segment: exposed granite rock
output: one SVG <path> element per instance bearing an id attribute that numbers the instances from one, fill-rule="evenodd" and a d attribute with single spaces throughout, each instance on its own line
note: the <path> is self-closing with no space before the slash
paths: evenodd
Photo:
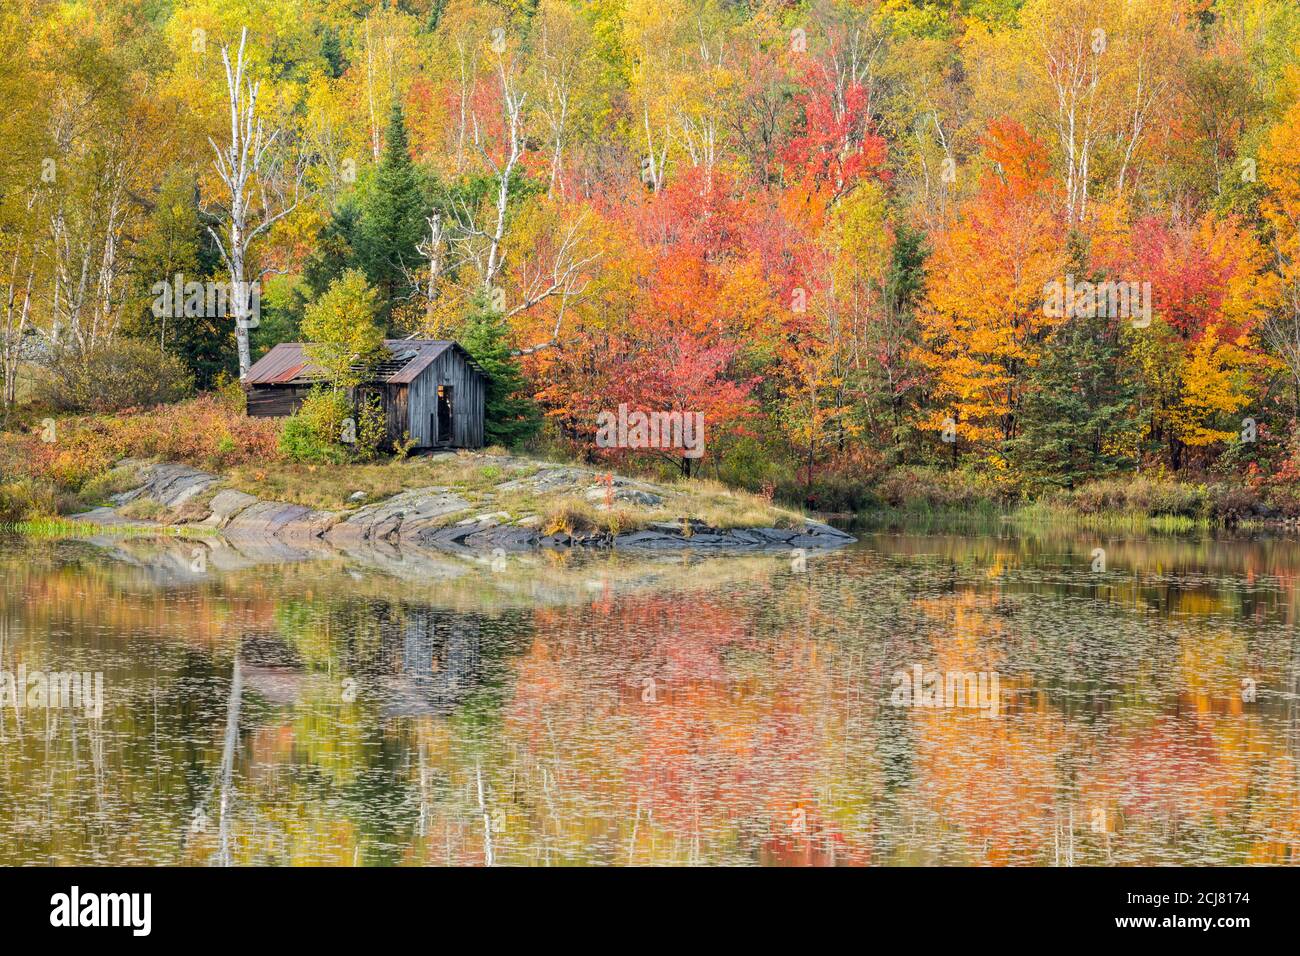
<path id="1" fill-rule="evenodd" d="M 593 476 L 592 472 L 572 466 L 555 466 L 553 467 L 544 467 L 534 474 L 502 483 L 498 486 L 501 491 L 512 491 L 528 489 L 543 493 L 551 492 L 591 482 Z"/>
<path id="2" fill-rule="evenodd" d="M 847 541 L 857 540 L 852 535 L 825 523 L 815 521 L 811 519 L 805 519 L 805 525 L 803 532 L 810 535 L 834 537 L 843 539 Z"/>
<path id="3" fill-rule="evenodd" d="M 120 514 L 114 507 L 101 507 L 75 515 L 78 521 L 102 527 L 127 527 L 157 524 L 156 522 L 146 521 L 139 519 L 132 519 Z"/>
<path id="4" fill-rule="evenodd" d="M 508 512 L 502 511 L 476 515 L 455 523 L 459 526 L 477 525 L 490 526 L 496 525 L 509 520 L 510 516 Z"/>
<path id="5" fill-rule="evenodd" d="M 259 501 L 256 497 L 231 489 L 222 489 L 215 495 L 210 503 L 210 515 L 200 523 L 208 526 L 220 528 L 224 527 L 234 518 L 242 512 Z"/>
<path id="6" fill-rule="evenodd" d="M 685 549 L 691 546 L 691 539 L 682 536 L 660 531 L 643 530 L 619 535 L 616 539 L 616 547 L 631 549 L 655 550 L 676 549 Z"/>
<path id="7" fill-rule="evenodd" d="M 696 518 L 652 523 L 645 529 L 615 534 L 603 530 L 541 535 L 542 518 L 534 513 L 513 523 L 506 510 L 455 517 L 475 506 L 443 486 L 408 490 L 350 512 L 326 512 L 299 505 L 263 500 L 232 489 L 217 489 L 200 524 L 222 530 L 231 538 L 269 543 L 279 541 L 314 547 L 360 548 L 400 565 L 403 561 L 397 541 L 459 555 L 578 548 L 656 552 L 686 550 L 716 553 L 834 549 L 854 540 L 853 536 L 821 522 L 806 520 L 800 528 L 717 529 Z M 576 466 L 553 466 L 501 484 L 500 489 L 551 492 L 582 488 L 585 497 L 601 504 L 610 494 L 617 501 L 653 506 L 664 501 L 648 484 L 613 475 L 608 484 L 591 485 L 596 473 Z M 220 478 L 185 465 L 139 465 L 144 485 L 117 498 L 119 505 L 145 496 L 174 508 L 218 484 Z M 82 517 L 105 525 L 121 518 L 108 508 Z M 517 462 L 501 459 L 506 469 L 521 470 Z"/>
<path id="8" fill-rule="evenodd" d="M 339 518 L 338 514 L 316 511 L 305 506 L 271 502 L 260 501 L 245 508 L 225 526 L 226 533 L 232 536 L 274 536 L 284 538 L 315 538 L 325 533 Z"/>
<path id="9" fill-rule="evenodd" d="M 647 491 L 635 488 L 625 487 L 596 485 L 587 489 L 584 496 L 588 501 L 597 503 L 598 507 L 606 507 L 608 502 L 612 498 L 615 503 L 631 503 L 644 506 L 656 506 L 662 503 L 662 497 Z"/>
<path id="10" fill-rule="evenodd" d="M 492 550 L 501 549 L 507 551 L 533 550 L 537 545 L 538 535 L 530 529 L 513 526 L 495 526 L 484 530 L 476 531 L 463 539 L 462 544 L 476 550 Z"/>
<path id="11" fill-rule="evenodd" d="M 119 505 L 128 503 L 142 497 L 150 498 L 170 508 L 176 508 L 208 489 L 220 480 L 217 476 L 183 465 L 162 463 L 138 466 L 144 483 L 141 487 L 114 497 L 114 502 Z"/>
<path id="12" fill-rule="evenodd" d="M 332 526 L 328 532 L 328 540 L 337 543 L 349 543 L 393 537 L 401 533 L 411 537 L 429 528 L 446 516 L 469 509 L 470 503 L 458 495 L 448 492 L 446 488 L 432 487 L 405 491 L 384 501 L 363 507 Z"/>

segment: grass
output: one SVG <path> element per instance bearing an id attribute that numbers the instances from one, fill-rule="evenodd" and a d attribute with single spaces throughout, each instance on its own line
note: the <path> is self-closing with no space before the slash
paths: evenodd
<path id="1" fill-rule="evenodd" d="M 438 487 L 463 497 L 474 511 L 507 512 L 512 520 L 538 515 L 541 533 L 605 531 L 614 534 L 643 529 L 653 522 L 672 522 L 690 518 L 719 529 L 751 527 L 799 527 L 804 521 L 802 513 L 773 506 L 765 499 L 709 480 L 685 479 L 654 489 L 664 497 L 660 505 L 646 506 L 620 501 L 611 510 L 574 493 L 571 487 L 549 494 L 528 485 L 503 490 L 502 483 L 533 477 L 545 467 L 571 467 L 561 463 L 536 462 L 489 453 L 465 453 L 382 463 L 325 466 L 281 463 L 242 467 L 226 472 L 224 485 L 266 500 L 284 501 L 327 511 L 346 510 L 377 502 L 409 489 Z M 465 518 L 464 511 L 446 516 L 447 524 Z M 362 503 L 348 500 L 358 490 L 367 495 Z"/>
<path id="2" fill-rule="evenodd" d="M 78 496 L 85 505 L 93 507 L 108 505 L 113 496 L 133 489 L 139 486 L 142 482 L 138 467 L 134 465 L 117 466 L 87 481 L 78 492 Z"/>
<path id="3" fill-rule="evenodd" d="M 424 487 L 444 487 L 461 494 L 473 502 L 492 492 L 498 481 L 537 472 L 538 466 L 508 473 L 499 464 L 484 465 L 481 459 L 466 454 L 365 464 L 321 465 L 275 462 L 231 469 L 224 473 L 227 486 L 262 499 L 289 502 L 323 510 L 347 509 L 382 500 L 406 490 Z M 360 503 L 348 500 L 357 491 L 366 493 L 365 501 Z"/>
<path id="4" fill-rule="evenodd" d="M 785 528 L 802 527 L 805 515 L 800 511 L 776 506 L 761 496 L 733 489 L 720 482 L 706 479 L 681 479 L 669 488 L 678 491 L 690 501 L 690 517 L 701 519 L 708 526 L 720 529 L 755 527 L 772 527 Z"/>
<path id="5" fill-rule="evenodd" d="M 72 518 L 43 518 L 0 524 L 0 532 L 15 534 L 34 539 L 55 539 L 109 535 L 127 537 L 166 535 L 172 537 L 199 538 L 216 536 L 216 532 L 211 529 L 182 526 L 165 526 L 120 524 L 116 525 L 101 525 Z"/>
<path id="6" fill-rule="evenodd" d="M 1001 506 L 990 503 L 960 509 L 916 507 L 878 509 L 855 516 L 859 527 L 892 526 L 924 531 L 960 531 L 968 533 L 993 533 L 997 528 L 1009 525 L 1021 528 L 1061 528 L 1116 532 L 1177 534 L 1204 531 L 1221 526 L 1221 522 L 1204 515 L 1155 514 L 1131 509 L 1110 509 L 1084 512 L 1060 501 L 1037 501 L 1021 505 Z M 1241 520 L 1240 527 L 1266 527 L 1266 522 L 1260 520 Z"/>
<path id="7" fill-rule="evenodd" d="M 170 515 L 170 510 L 162 503 L 152 499 L 139 498 L 120 508 L 118 513 L 127 518 L 149 522 L 161 522 Z"/>
<path id="8" fill-rule="evenodd" d="M 1154 530 L 1165 532 L 1185 532 L 1207 529 L 1218 524 L 1205 515 L 1165 514 L 1154 514 L 1148 511 L 1129 508 L 1108 508 L 1096 511 L 1082 511 L 1066 502 L 1056 501 L 1041 501 L 1021 506 L 1008 513 L 1008 519 L 1019 524 L 1054 524 L 1101 530 L 1131 531 Z"/>
<path id="9" fill-rule="evenodd" d="M 43 518 L 31 520 L 0 524 L 0 532 L 19 534 L 25 537 L 40 539 L 50 539 L 87 536 L 97 534 L 104 530 L 100 525 L 64 518 Z"/>

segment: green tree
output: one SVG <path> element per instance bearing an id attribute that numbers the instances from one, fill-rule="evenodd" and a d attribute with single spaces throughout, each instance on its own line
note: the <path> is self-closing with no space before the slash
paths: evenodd
<path id="1" fill-rule="evenodd" d="M 485 438 L 487 443 L 511 447 L 521 443 L 537 433 L 541 423 L 540 409 L 531 397 L 517 357 L 512 354 L 507 326 L 501 313 L 492 308 L 481 293 L 475 300 L 461 332 L 459 342 L 487 373 Z"/>
<path id="2" fill-rule="evenodd" d="M 316 233 L 315 242 L 303 265 L 303 276 L 310 298 L 314 299 L 325 292 L 331 284 L 350 268 L 359 268 L 359 261 L 355 250 L 360 212 L 354 197 L 350 195 L 342 199 L 329 218 Z"/>
<path id="3" fill-rule="evenodd" d="M 417 245 L 424 236 L 429 205 L 424 193 L 423 176 L 410 160 L 405 123 L 400 103 L 394 101 L 381 159 L 362 191 L 354 244 L 357 262 L 381 297 L 380 315 L 385 328 L 392 331 L 393 307 L 413 292 L 408 274 L 419 262 Z"/>
<path id="4" fill-rule="evenodd" d="M 1138 451 L 1141 424 L 1136 412 L 1139 379 L 1127 361 L 1120 332 L 1124 319 L 1103 315 L 1072 314 L 1050 332 L 1037 365 L 1032 369 L 1017 418 L 1017 434 L 1003 445 L 1010 462 L 1033 484 L 1069 488 L 1131 466 Z M 1076 234 L 1068 241 L 1072 274 L 1087 274 L 1087 244 Z M 1103 275 L 1091 275 L 1090 281 L 1104 281 Z"/>
<path id="5" fill-rule="evenodd" d="M 1124 373 L 1122 350 L 1109 320 L 1102 318 L 1073 318 L 1054 330 L 1041 362 L 1030 375 L 1030 385 L 1020 410 L 1018 435 L 1007 443 L 1007 452 L 1017 469 L 1034 483 L 1072 488 L 1087 480 L 1106 476 L 1132 464 L 1138 440 L 1139 424 L 1133 413 L 1137 387 L 1132 377 Z"/>
<path id="6" fill-rule="evenodd" d="M 255 358 L 265 355 L 276 344 L 301 341 L 303 337 L 301 329 L 302 320 L 309 300 L 306 283 L 301 277 L 289 275 L 271 277 L 264 281 L 261 292 L 259 326 L 251 330 L 251 344 Z"/>
<path id="7" fill-rule="evenodd" d="M 200 388 L 210 388 L 221 373 L 235 372 L 233 318 L 222 315 L 183 315 L 178 302 L 155 310 L 155 283 L 172 283 L 178 274 L 183 282 L 223 281 L 218 254 L 202 226 L 199 212 L 197 185 L 192 173 L 174 166 L 164 174 L 143 234 L 135 250 L 134 275 L 139 306 L 125 323 L 127 334 L 153 341 L 160 348 L 180 358 Z"/>
<path id="8" fill-rule="evenodd" d="M 365 380 L 367 370 L 375 365 L 385 354 L 383 329 L 379 326 L 377 294 L 359 270 L 349 270 L 330 286 L 329 290 L 307 309 L 302 321 L 302 330 L 310 343 L 306 349 L 308 358 L 323 369 L 330 384 L 337 390 L 354 388 Z"/>

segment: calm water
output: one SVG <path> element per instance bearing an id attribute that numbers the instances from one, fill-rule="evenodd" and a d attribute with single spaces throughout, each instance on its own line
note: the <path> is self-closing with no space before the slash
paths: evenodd
<path id="1" fill-rule="evenodd" d="M 395 550 L 301 554 L 277 544 L 231 546 L 218 540 L 0 541 L 0 671 L 103 673 L 104 708 L 40 706 L 13 696 L 0 709 L 0 864 L 1044 864 L 1285 864 L 1300 861 L 1300 732 L 1296 581 L 1300 543 L 1283 539 L 1139 537 L 1070 533 L 865 534 L 857 546 L 801 564 L 787 556 L 660 562 L 544 555 L 500 563 Z M 908 706 L 902 676 L 955 675 L 969 699 L 921 688 Z"/>

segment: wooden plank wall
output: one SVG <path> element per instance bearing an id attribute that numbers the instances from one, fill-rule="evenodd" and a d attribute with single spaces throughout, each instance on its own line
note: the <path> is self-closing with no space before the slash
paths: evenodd
<path id="1" fill-rule="evenodd" d="M 433 420 L 437 410 L 437 386 L 450 385 L 453 391 L 453 436 L 451 447 L 466 448 L 482 448 L 484 443 L 484 406 L 486 395 L 486 381 L 457 350 L 449 348 L 409 385 L 391 385 L 384 387 L 386 411 L 386 429 L 390 441 L 397 443 L 407 431 L 420 448 L 432 447 L 434 441 Z M 296 411 L 310 391 L 310 387 L 258 385 L 247 389 L 249 415 L 253 417 L 287 417 Z"/>
<path id="2" fill-rule="evenodd" d="M 310 388 L 290 386 L 272 386 L 261 385 L 246 388 L 247 402 L 247 414 L 251 417 L 287 417 L 295 413 L 309 392 Z"/>
<path id="3" fill-rule="evenodd" d="M 430 409 L 436 410 L 436 387 L 435 374 L 436 362 L 418 376 L 407 388 L 408 397 L 406 410 L 407 420 L 406 427 L 416 442 L 416 447 L 423 448 L 431 447 L 433 438 L 430 421 Z"/>
<path id="4" fill-rule="evenodd" d="M 485 379 L 467 363 L 461 353 L 449 348 L 410 384 L 410 433 L 418 439 L 418 447 L 430 447 L 434 439 L 432 420 L 437 410 L 437 386 L 450 384 L 453 395 L 453 432 L 452 447 L 481 448 L 484 442 Z"/>
<path id="5" fill-rule="evenodd" d="M 394 445 L 403 440 L 408 428 L 408 410 L 407 406 L 408 392 L 406 385 L 393 385 L 389 384 L 382 387 L 384 395 L 385 413 L 385 430 L 388 441 Z"/>

